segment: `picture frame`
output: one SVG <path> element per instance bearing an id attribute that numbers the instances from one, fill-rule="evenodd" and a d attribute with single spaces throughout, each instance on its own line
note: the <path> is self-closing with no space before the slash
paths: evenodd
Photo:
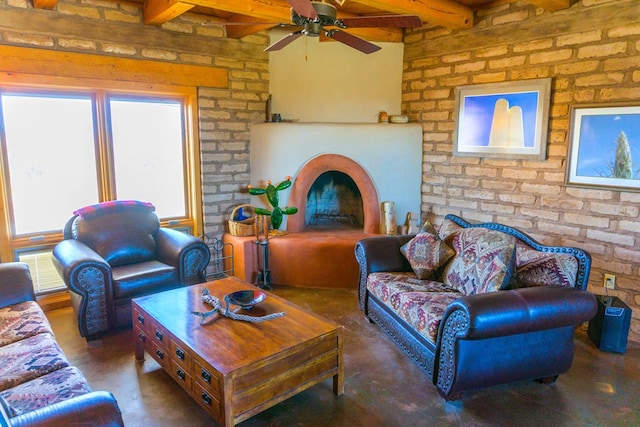
<path id="1" fill-rule="evenodd" d="M 470 156 L 490 158 L 546 160 L 546 153 L 550 100 L 551 78 L 545 78 L 508 82 L 460 86 L 456 88 L 455 99 L 455 122 L 453 156 Z"/>
<path id="2" fill-rule="evenodd" d="M 629 191 L 640 191 L 640 104 L 598 104 L 571 106 L 570 132 L 568 137 L 567 166 L 564 183 L 569 186 L 591 187 Z"/>

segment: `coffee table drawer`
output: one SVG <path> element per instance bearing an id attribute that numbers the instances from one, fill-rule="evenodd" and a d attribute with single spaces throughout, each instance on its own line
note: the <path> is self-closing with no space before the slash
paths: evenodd
<path id="1" fill-rule="evenodd" d="M 194 376 L 202 386 L 210 394 L 218 398 L 219 398 L 221 394 L 220 379 L 217 372 L 211 369 L 204 366 L 200 360 L 196 359 L 194 363 Z"/>
<path id="2" fill-rule="evenodd" d="M 147 352 L 166 370 L 168 370 L 170 366 L 170 356 L 164 348 L 159 346 L 154 342 L 148 342 L 146 345 Z M 147 336 L 147 342 L 149 339 Z"/>
<path id="3" fill-rule="evenodd" d="M 186 391 L 190 393 L 192 389 L 193 380 L 191 375 L 183 366 L 179 365 L 173 358 L 170 362 L 171 370 L 168 372 L 171 374 L 175 381 L 179 383 Z"/>
<path id="4" fill-rule="evenodd" d="M 134 325 L 145 331 L 149 330 L 148 329 L 148 326 L 149 320 L 147 320 L 147 316 L 143 313 L 136 307 L 134 307 L 133 312 L 133 317 L 132 321 L 133 325 Z"/>
<path id="5" fill-rule="evenodd" d="M 215 418 L 218 423 L 222 423 L 220 419 L 221 415 L 221 406 L 220 402 L 219 397 L 213 394 L 209 391 L 208 387 L 201 383 L 199 379 L 194 382 L 194 386 L 193 395 L 196 401 Z"/>
<path id="6" fill-rule="evenodd" d="M 193 357 L 192 353 L 179 343 L 172 339 L 171 338 L 170 343 L 171 358 L 176 360 L 189 371 L 191 371 L 193 366 Z"/>
<path id="7" fill-rule="evenodd" d="M 148 328 L 147 327 L 148 336 L 152 342 L 156 343 L 160 347 L 161 347 L 167 351 L 170 349 L 170 338 L 168 333 L 165 328 L 158 325 L 158 323 L 152 320 L 151 321 L 147 320 Z"/>

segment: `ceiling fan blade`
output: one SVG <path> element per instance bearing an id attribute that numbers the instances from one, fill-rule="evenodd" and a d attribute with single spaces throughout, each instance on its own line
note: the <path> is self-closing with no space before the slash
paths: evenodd
<path id="1" fill-rule="evenodd" d="M 338 41 L 351 47 L 363 53 L 368 54 L 375 52 L 381 49 L 380 47 L 376 45 L 358 37 L 352 35 L 343 31 L 337 30 L 326 31 L 326 36 Z"/>
<path id="2" fill-rule="evenodd" d="M 317 13 L 310 0 L 287 0 L 287 1 L 296 13 L 300 16 L 305 18 L 309 18 L 313 20 L 317 19 L 318 17 Z"/>
<path id="3" fill-rule="evenodd" d="M 281 39 L 264 49 L 264 52 L 268 52 L 275 51 L 279 50 L 285 47 L 294 41 L 298 38 L 303 35 L 302 29 L 301 31 L 294 32 L 287 35 Z"/>
<path id="4" fill-rule="evenodd" d="M 422 20 L 417 15 L 387 15 L 383 16 L 363 16 L 339 19 L 348 28 L 382 27 L 409 28 L 418 28 L 423 25 Z"/>

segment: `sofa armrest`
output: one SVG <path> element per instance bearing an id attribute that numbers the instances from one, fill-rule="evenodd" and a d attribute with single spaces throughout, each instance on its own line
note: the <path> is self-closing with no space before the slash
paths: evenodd
<path id="1" fill-rule="evenodd" d="M 57 244 L 52 253 L 53 264 L 65 283 L 72 293 L 72 301 L 76 313 L 80 335 L 84 337 L 88 337 L 109 329 L 109 322 L 110 314 L 106 312 L 110 306 L 108 299 L 112 298 L 113 290 L 111 267 L 102 257 L 82 242 L 74 239 L 67 239 Z M 73 294 L 77 294 L 78 298 L 74 298 Z"/>
<path id="2" fill-rule="evenodd" d="M 365 307 L 366 285 L 368 275 L 375 272 L 393 271 L 394 272 L 412 271 L 409 263 L 400 250 L 403 245 L 414 237 L 413 235 L 402 235 L 398 236 L 378 236 L 362 239 L 356 244 L 355 251 L 355 256 L 359 266 L 359 299 L 360 309 L 364 311 Z"/>
<path id="3" fill-rule="evenodd" d="M 28 265 L 21 262 L 10 262 L 0 264 L 0 307 L 4 307 L 26 301 L 35 300 L 33 285 Z"/>
<path id="4" fill-rule="evenodd" d="M 596 299 L 591 293 L 574 288 L 550 286 L 541 286 L 466 296 L 451 303 L 448 307 L 442 319 L 438 340 L 439 342 L 448 318 L 457 312 L 461 312 L 466 319 L 467 325 L 456 333 L 456 339 L 482 339 L 571 326 L 577 326 L 591 319 L 595 316 L 597 309 Z"/>
<path id="5" fill-rule="evenodd" d="M 463 391 L 518 381 L 536 379 L 544 381 L 552 381 L 570 368 L 573 357 L 575 328 L 593 317 L 596 312 L 596 300 L 592 294 L 575 288 L 559 287 L 535 287 L 489 293 L 463 297 L 450 303 L 440 324 L 437 345 L 434 380 L 440 394 L 447 400 L 457 400 Z"/>
<path id="6" fill-rule="evenodd" d="M 210 258 L 210 254 L 208 246 L 201 240 L 189 234 L 172 229 L 166 228 L 160 228 L 156 235 L 156 242 L 158 254 L 158 259 L 166 264 L 178 267 L 181 275 L 180 280 L 183 285 L 190 285 L 204 281 L 204 273 Z"/>
<path id="7" fill-rule="evenodd" d="M 96 391 L 50 405 L 37 410 L 26 413 L 10 419 L 10 426 L 15 427 L 27 426 L 32 427 L 54 427 L 89 426 L 87 425 L 106 427 L 124 426 L 121 412 L 113 395 L 105 391 Z"/>

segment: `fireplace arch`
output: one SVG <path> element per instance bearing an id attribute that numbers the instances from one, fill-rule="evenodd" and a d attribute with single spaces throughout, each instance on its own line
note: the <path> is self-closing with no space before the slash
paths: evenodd
<path id="1" fill-rule="evenodd" d="M 329 171 L 336 171 L 341 172 L 351 177 L 357 186 L 362 196 L 364 215 L 364 223 L 363 232 L 378 235 L 380 227 L 380 204 L 376 187 L 372 179 L 365 169 L 352 159 L 338 154 L 322 154 L 313 158 L 303 165 L 295 180 L 290 192 L 288 206 L 296 206 L 299 210 L 298 214 L 289 216 L 287 220 L 287 232 L 302 232 L 305 227 L 306 202 L 307 196 L 313 184 L 322 173 Z"/>

